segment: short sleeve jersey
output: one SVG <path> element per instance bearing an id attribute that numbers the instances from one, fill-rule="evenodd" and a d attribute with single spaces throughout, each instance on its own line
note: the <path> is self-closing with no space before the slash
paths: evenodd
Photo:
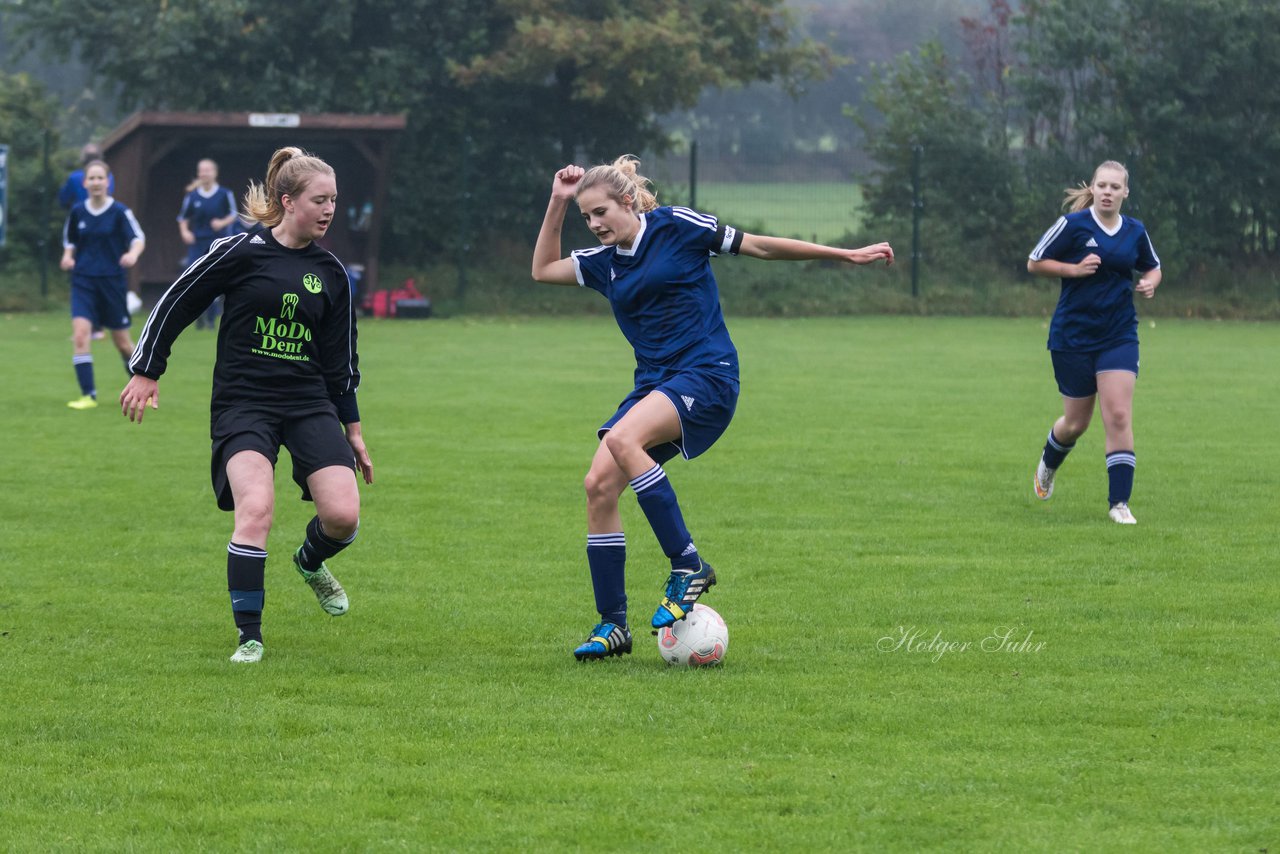
<path id="1" fill-rule="evenodd" d="M 228 189 L 216 184 L 208 193 L 198 186 L 185 195 L 177 220 L 185 220 L 197 240 L 210 240 L 217 237 L 226 236 L 230 233 L 230 225 L 216 232 L 211 224 L 213 219 L 222 219 L 236 212 L 236 205 L 233 193 Z"/>
<path id="2" fill-rule="evenodd" d="M 1110 232 L 1097 220 L 1091 208 L 1062 216 L 1043 236 L 1029 256 L 1031 260 L 1053 260 L 1075 264 L 1090 254 L 1097 254 L 1102 260 L 1094 275 L 1081 278 L 1064 278 L 1058 303 L 1050 325 L 1048 349 L 1067 351 L 1096 351 L 1122 343 L 1137 342 L 1137 315 L 1133 300 L 1133 271 L 1143 273 L 1161 266 L 1143 222 L 1121 215 L 1119 227 Z"/>
<path id="3" fill-rule="evenodd" d="M 131 210 L 120 202 L 110 199 L 105 208 L 94 211 L 88 201 L 78 203 L 73 206 L 64 225 L 62 243 L 75 249 L 75 263 L 74 272 L 77 276 L 94 277 L 117 277 L 123 272 L 118 259 L 128 251 L 134 239 L 145 239 L 141 228 Z"/>
<path id="4" fill-rule="evenodd" d="M 360 380 L 356 344 L 357 332 L 348 278 L 337 257 L 313 243 L 299 250 L 282 246 L 267 228 L 256 227 L 249 232 L 216 240 L 210 251 L 180 275 L 152 310 L 128 366 L 132 373 L 158 379 L 164 373 L 174 339 L 219 295 L 225 296 L 224 313 L 219 329 L 211 406 L 214 418 L 227 408 L 242 407 L 286 415 L 307 415 L 334 409 L 344 424 L 359 420 L 355 394 Z"/>
<path id="5" fill-rule="evenodd" d="M 662 207 L 641 215 L 638 233 L 629 250 L 607 245 L 572 252 L 578 284 L 601 292 L 608 300 L 621 331 L 633 348 L 637 364 L 635 375 L 636 387 L 654 386 L 677 373 L 692 370 L 705 370 L 738 379 L 738 354 L 727 332 L 719 302 L 718 288 L 709 260 L 718 253 L 736 253 L 742 237 L 738 230 L 720 224 L 715 217 L 682 207 Z"/>

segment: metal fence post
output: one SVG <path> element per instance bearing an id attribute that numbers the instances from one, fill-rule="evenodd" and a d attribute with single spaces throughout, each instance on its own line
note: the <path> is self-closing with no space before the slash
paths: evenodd
<path id="1" fill-rule="evenodd" d="M 689 167 L 689 174 L 690 196 L 689 207 L 697 211 L 697 178 L 698 156 L 698 143 L 695 138 L 690 144 Z"/>
<path id="2" fill-rule="evenodd" d="M 911 252 L 912 262 L 912 294 L 913 298 L 919 297 L 919 269 L 921 260 L 920 241 L 920 222 L 922 207 L 920 188 L 921 181 L 920 174 L 923 147 L 917 143 L 912 145 L 912 248 Z"/>

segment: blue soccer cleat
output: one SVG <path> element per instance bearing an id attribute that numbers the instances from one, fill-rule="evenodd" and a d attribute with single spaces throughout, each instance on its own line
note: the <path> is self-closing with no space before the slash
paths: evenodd
<path id="1" fill-rule="evenodd" d="M 716 577 L 713 569 L 708 563 L 700 561 L 699 568 L 695 571 L 687 570 L 673 571 L 667 580 L 665 597 L 657 609 L 651 621 L 653 628 L 660 629 L 669 626 L 686 617 L 698 599 L 707 589 L 716 583 Z"/>
<path id="2" fill-rule="evenodd" d="M 601 622 L 594 627 L 588 639 L 572 652 L 577 660 L 596 660 L 617 655 L 630 654 L 633 646 L 633 637 L 629 627 L 610 622 Z"/>

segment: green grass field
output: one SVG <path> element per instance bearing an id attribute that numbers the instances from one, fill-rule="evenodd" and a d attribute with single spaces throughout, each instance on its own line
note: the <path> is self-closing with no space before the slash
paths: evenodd
<path id="1" fill-rule="evenodd" d="M 861 186 L 850 181 L 841 183 L 699 183 L 696 204 L 699 209 L 713 213 L 722 220 L 748 230 L 759 229 L 771 235 L 794 237 L 826 243 L 838 240 L 847 232 L 855 232 L 859 228 L 862 203 Z"/>
<path id="2" fill-rule="evenodd" d="M 125 377 L 108 345 L 94 344 L 105 407 L 79 414 L 62 406 L 75 392 L 65 316 L 0 316 L 5 464 L 0 467 L 0 847 L 8 851 L 685 850 L 1278 851 L 1280 800 L 1275 504 L 1280 338 L 1275 325 L 1164 321 L 1145 329 L 1137 408 L 1136 528 L 1107 522 L 1101 422 L 1082 439 L 1047 504 L 1032 497 L 1031 471 L 1057 406 L 1040 320 L 873 318 L 729 321 L 742 356 L 744 389 L 735 425 L 705 458 L 667 466 L 698 544 L 721 575 L 706 601 L 726 616 L 732 635 L 726 666 L 708 672 L 666 669 L 646 630 L 629 658 L 581 666 L 568 653 L 593 624 L 581 486 L 597 426 L 630 386 L 631 355 L 609 318 L 364 322 L 361 407 L 378 481 L 365 491 L 360 539 L 331 564 L 353 599 L 348 617 L 325 617 L 288 563 L 310 513 L 282 469 L 267 573 L 266 658 L 258 667 L 228 664 L 235 643 L 224 580 L 230 517 L 215 510 L 208 483 L 208 393 L 214 338 L 191 329 L 179 340 L 158 410 L 134 427 L 109 406 Z M 626 496 L 633 624 L 645 625 L 660 595 L 665 564 L 632 499 Z"/>

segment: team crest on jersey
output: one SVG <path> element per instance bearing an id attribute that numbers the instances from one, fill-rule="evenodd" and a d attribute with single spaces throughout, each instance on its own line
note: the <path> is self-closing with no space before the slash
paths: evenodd
<path id="1" fill-rule="evenodd" d="M 303 285 L 307 291 L 313 294 L 319 294 L 323 288 L 323 283 L 319 276 L 308 272 L 303 278 Z"/>

